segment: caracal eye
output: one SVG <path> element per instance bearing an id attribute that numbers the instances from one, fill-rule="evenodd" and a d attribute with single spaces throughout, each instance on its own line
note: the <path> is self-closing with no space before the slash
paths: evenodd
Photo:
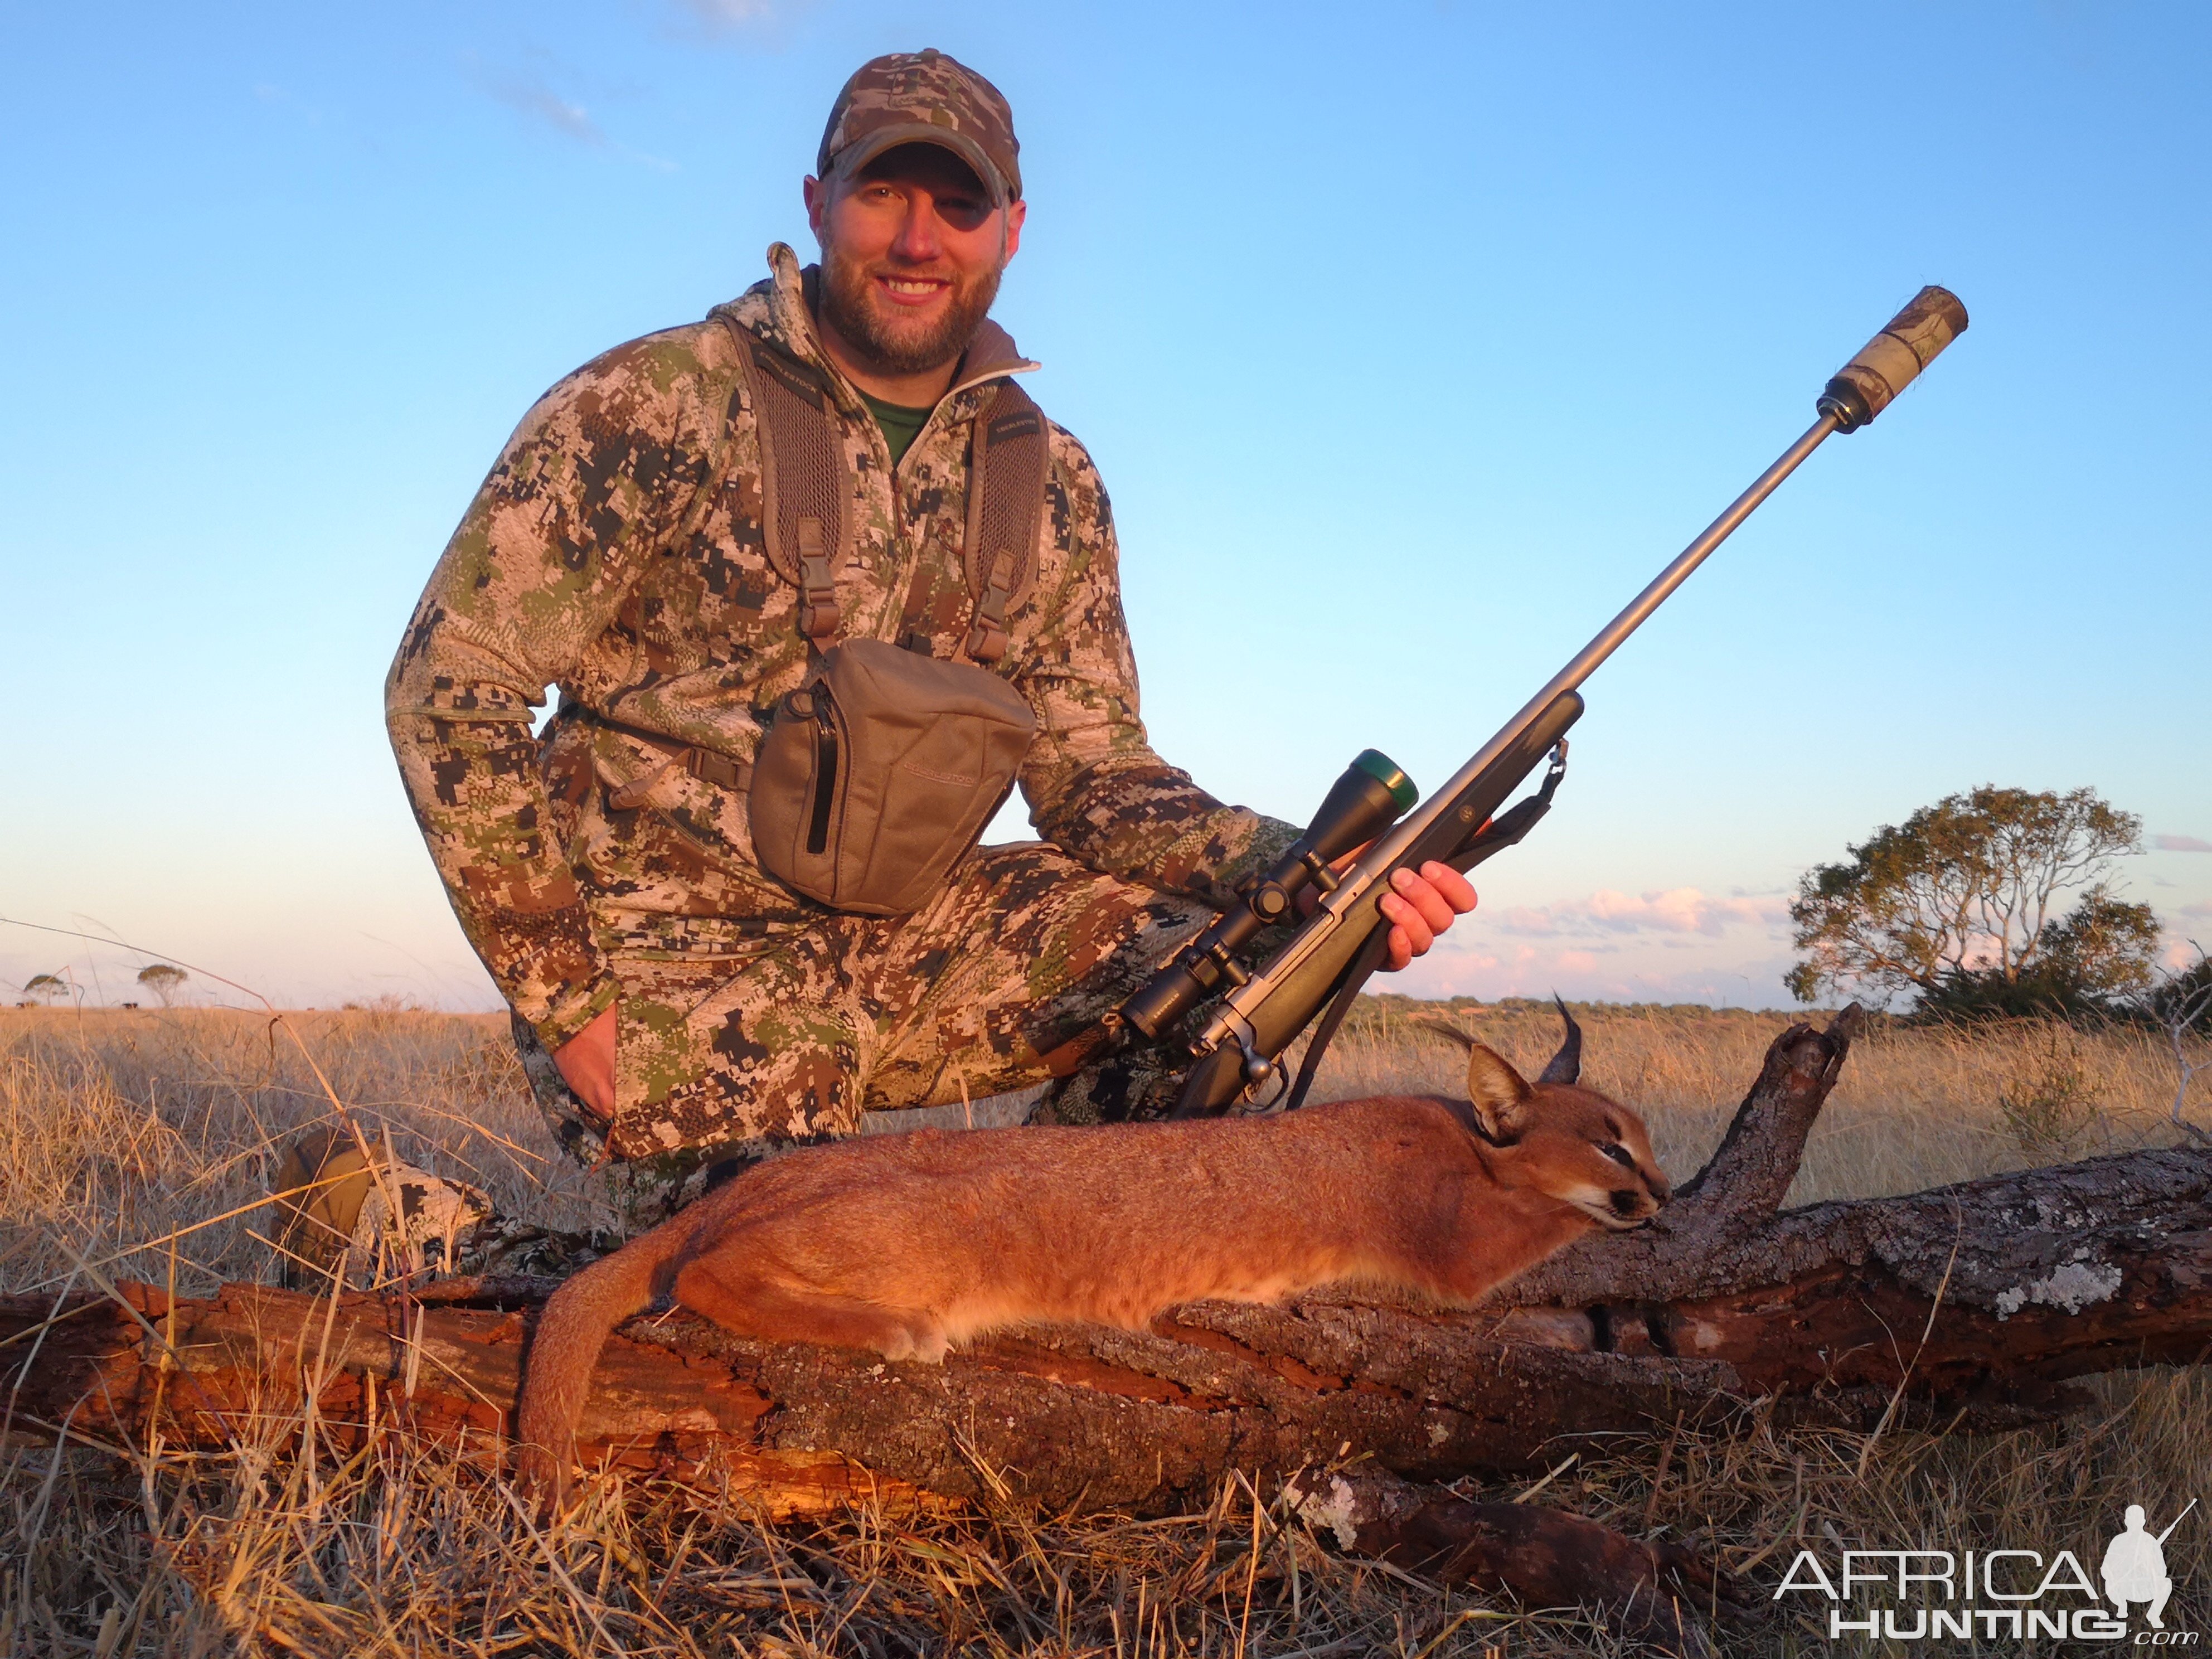
<path id="1" fill-rule="evenodd" d="M 1618 1144 L 1601 1143 L 1598 1148 L 1603 1154 L 1626 1168 L 1633 1169 L 1635 1165 L 1633 1156 L 1623 1146 Z"/>

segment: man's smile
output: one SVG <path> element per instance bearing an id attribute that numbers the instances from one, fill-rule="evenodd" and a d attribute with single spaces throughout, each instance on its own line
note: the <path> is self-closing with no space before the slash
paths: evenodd
<path id="1" fill-rule="evenodd" d="M 951 291 L 953 285 L 949 279 L 898 276 L 878 276 L 875 280 L 879 289 L 896 304 L 910 307 L 924 305 Z"/>

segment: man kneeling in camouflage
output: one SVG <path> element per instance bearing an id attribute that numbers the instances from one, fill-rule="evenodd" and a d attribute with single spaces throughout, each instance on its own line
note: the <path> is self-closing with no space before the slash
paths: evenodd
<path id="1" fill-rule="evenodd" d="M 1010 110 L 981 76 L 934 51 L 880 58 L 840 94 L 805 189 L 818 269 L 779 243 L 769 276 L 705 321 L 659 332 L 609 351 L 557 385 L 532 408 L 441 557 L 390 671 L 388 726 L 405 785 L 449 897 L 512 1009 L 532 1085 L 562 1144 L 626 1188 L 632 1226 L 651 1222 L 779 1145 L 854 1133 L 864 1112 L 957 1103 L 1049 1083 L 1037 1115 L 1060 1123 L 1157 1115 L 1179 1061 L 1174 1052 L 1107 1042 L 1100 1022 L 1297 832 L 1290 826 L 1217 802 L 1148 747 L 1137 697 L 1105 490 L 1087 453 L 1012 380 L 1035 367 L 987 315 L 1025 217 Z M 941 881 L 901 913 L 861 913 L 800 872 L 866 804 L 835 796 L 842 740 L 852 765 L 860 738 L 830 720 L 819 678 L 831 652 L 871 641 L 872 672 L 903 684 L 891 648 L 939 678 L 952 664 L 1012 688 L 1016 719 L 1030 728 L 1010 763 L 1042 842 L 975 846 L 983 820 L 1004 795 L 982 775 L 907 768 L 957 790 L 993 790 L 962 817 Z M 1386 899 L 1395 967 L 1426 948 L 1474 891 L 1438 864 Z M 531 714 L 551 684 L 560 708 L 540 738 Z"/>

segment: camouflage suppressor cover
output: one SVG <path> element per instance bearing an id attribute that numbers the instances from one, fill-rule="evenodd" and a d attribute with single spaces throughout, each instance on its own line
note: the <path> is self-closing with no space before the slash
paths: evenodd
<path id="1" fill-rule="evenodd" d="M 1871 421 L 1908 386 L 1929 362 L 1969 325 L 1967 313 L 1961 301 L 1946 289 L 1928 285 L 1829 382 L 1819 404 L 1823 412 L 1835 414 L 1841 430 L 1850 431 Z"/>

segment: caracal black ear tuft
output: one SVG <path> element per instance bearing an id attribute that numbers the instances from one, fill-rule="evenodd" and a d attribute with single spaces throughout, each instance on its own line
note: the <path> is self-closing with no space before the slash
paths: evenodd
<path id="1" fill-rule="evenodd" d="M 1544 1068 L 1538 1080 L 1545 1084 L 1571 1085 L 1578 1082 L 1581 1065 L 1582 1032 L 1563 1001 L 1555 992 L 1554 1000 L 1565 1025 L 1565 1035 L 1561 1047 Z"/>
<path id="2" fill-rule="evenodd" d="M 1527 1124 L 1528 1103 L 1534 1093 L 1530 1085 L 1508 1061 L 1484 1044 L 1471 1043 L 1467 1088 L 1479 1133 L 1496 1145 L 1510 1145 L 1519 1138 Z"/>
<path id="3" fill-rule="evenodd" d="M 1472 1049 L 1478 1042 L 1473 1036 L 1442 1018 L 1432 1018 L 1414 1015 L 1409 1022 L 1419 1029 L 1443 1036 L 1463 1048 Z"/>

